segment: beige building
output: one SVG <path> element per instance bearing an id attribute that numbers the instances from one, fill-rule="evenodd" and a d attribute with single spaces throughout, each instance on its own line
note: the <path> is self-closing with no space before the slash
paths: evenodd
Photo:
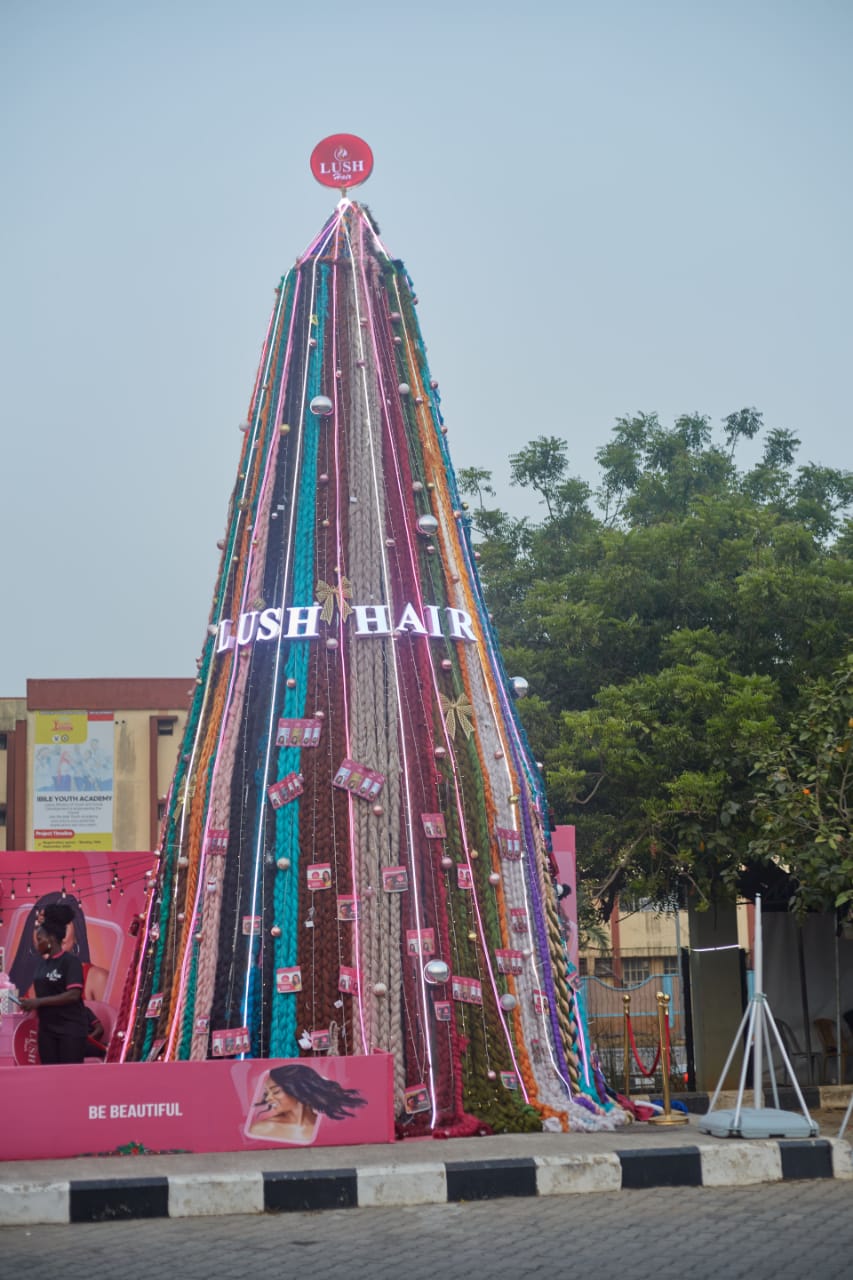
<path id="1" fill-rule="evenodd" d="M 35 850 L 87 848 L 129 851 L 154 849 L 192 695 L 194 679 L 124 679 L 28 680 L 25 698 L 0 698 L 0 849 Z"/>
<path id="2" fill-rule="evenodd" d="M 592 976 L 618 985 L 633 986 L 653 976 L 680 973 L 679 951 L 689 946 L 689 927 L 687 910 L 663 910 L 642 900 L 635 900 L 626 904 L 621 899 L 617 904 L 607 925 L 603 927 L 603 936 L 580 953 L 579 969 L 582 976 Z M 740 903 L 737 912 L 738 943 L 745 952 L 751 952 L 754 907 L 748 903 Z"/>

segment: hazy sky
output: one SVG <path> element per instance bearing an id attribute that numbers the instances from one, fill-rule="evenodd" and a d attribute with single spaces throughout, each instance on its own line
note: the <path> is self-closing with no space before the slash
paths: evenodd
<path id="1" fill-rule="evenodd" d="M 573 471 L 595 482 L 595 456 L 619 415 L 657 411 L 668 425 L 680 412 L 706 412 L 714 422 L 748 404 L 803 439 L 802 460 L 846 467 L 851 464 L 851 158 L 853 14 L 852 0 L 571 0 L 294 3 L 290 0 L 0 0 L 0 120 L 4 195 L 0 212 L 0 410 L 2 417 L 0 696 L 23 696 L 27 677 L 190 676 L 202 647 L 244 419 L 276 284 L 335 207 L 336 195 L 313 182 L 307 163 L 314 143 L 334 131 L 359 133 L 375 151 L 374 177 L 354 195 L 371 206 L 390 252 L 404 259 L 415 282 L 433 375 L 439 380 L 454 464 L 493 467 L 502 505 L 521 514 L 522 496 L 506 484 L 508 455 L 540 433 L 566 437 Z"/>

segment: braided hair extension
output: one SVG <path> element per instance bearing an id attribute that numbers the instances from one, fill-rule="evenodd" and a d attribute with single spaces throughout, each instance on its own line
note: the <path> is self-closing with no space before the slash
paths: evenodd
<path id="1" fill-rule="evenodd" d="M 304 388 L 298 412 L 301 449 L 299 475 L 294 477 L 293 541 L 291 579 L 281 584 L 295 607 L 309 607 L 314 598 L 314 544 L 317 514 L 317 462 L 321 428 L 319 417 L 308 408 L 310 401 L 321 392 L 327 299 L 327 267 L 313 262 L 302 267 L 303 272 L 312 274 L 312 284 L 306 295 L 310 301 L 300 328 L 307 361 Z M 297 925 L 301 873 L 300 852 L 300 799 L 296 799 L 278 809 L 275 816 L 275 855 L 278 867 L 273 887 L 273 914 L 282 932 L 273 945 L 275 969 L 295 966 L 298 958 Z M 283 718 L 302 718 L 306 710 L 309 674 L 309 652 L 305 640 L 293 639 L 284 654 L 283 681 L 279 715 Z M 294 1051 L 297 1027 L 293 1000 L 274 1002 L 270 1032 L 270 1052 L 275 1056 Z M 275 773 L 276 781 L 300 770 L 302 751 L 286 744 L 279 749 Z"/>
<path id="2" fill-rule="evenodd" d="M 192 1045 L 189 1055 L 195 1058 L 207 1056 L 209 1020 L 213 1009 L 214 988 L 220 968 L 219 957 L 220 930 L 230 924 L 233 937 L 233 921 L 222 920 L 222 904 L 225 899 L 226 871 L 228 854 L 208 857 L 205 849 L 206 890 L 202 913 L 202 938 L 197 966 Z M 206 829 L 228 832 L 230 862 L 242 855 L 232 842 L 240 837 L 240 828 L 231 824 L 231 780 L 236 763 L 237 737 L 236 729 L 237 713 L 249 674 L 246 658 L 238 664 L 236 650 L 230 652 L 229 674 L 237 682 L 230 685 L 228 702 L 212 720 L 214 741 L 219 735 L 219 747 L 212 746 L 212 761 L 215 765 Z M 277 430 L 277 416 L 268 413 L 265 420 L 264 475 L 262 513 L 258 518 L 265 526 L 271 500 L 272 478 L 280 469 L 280 454 L 285 444 Z M 289 360 L 293 309 L 299 290 L 299 280 L 291 274 L 285 282 L 282 315 L 276 343 L 275 367 Z M 260 557 L 253 557 L 252 581 L 247 594 L 254 605 L 258 603 Z M 259 378 L 270 379 L 267 369 Z M 280 375 L 275 374 L 276 383 L 280 383 Z"/>
<path id="3" fill-rule="evenodd" d="M 490 848 L 489 829 L 483 784 L 485 780 L 475 738 L 470 738 L 456 755 L 456 781 L 465 812 L 468 834 L 480 848 Z M 443 604 L 447 599 L 443 574 L 436 571 L 436 564 L 447 563 L 449 571 L 454 568 L 455 521 L 460 512 L 451 513 L 449 497 L 442 484 L 429 482 L 426 487 L 434 491 L 433 504 L 439 515 L 438 539 L 442 543 L 440 560 L 427 560 L 422 566 L 422 577 L 431 582 L 434 598 Z M 474 883 L 471 893 L 478 896 L 481 909 L 477 912 L 480 928 L 485 930 L 481 940 L 486 947 L 500 945 L 502 935 L 496 907 L 497 893 L 488 881 L 490 861 L 471 852 Z M 510 1066 L 506 1054 L 506 1042 L 492 992 L 488 991 L 484 1009 L 485 1025 L 488 1029 L 484 1046 L 486 1061 L 482 1064 L 472 1063 L 472 1071 L 478 1071 L 477 1079 L 495 1079 L 492 1065 Z M 431 420 L 427 417 L 427 428 L 422 434 L 426 474 L 441 476 L 441 462 L 434 444 L 435 438 Z M 500 1112 L 499 1127 L 507 1128 L 507 1113 L 514 1111 L 517 1105 L 515 1098 L 501 1089 L 496 1101 Z M 451 657 L 446 664 L 458 671 L 454 681 L 457 693 L 460 678 L 470 704 L 470 691 L 466 677 L 460 675 L 458 665 Z M 418 367 L 417 379 L 423 376 L 425 357 L 420 347 L 414 343 L 414 353 Z M 532 1118 L 528 1109 L 524 1108 L 523 1127 L 530 1127 Z M 407 315 L 406 300 L 398 291 L 402 311 Z M 427 396 L 418 393 L 414 404 L 422 404 Z M 477 1109 L 480 1116 L 486 1115 L 482 1098 Z M 420 393 L 425 389 L 414 379 L 412 387 Z M 509 979 L 501 979 L 501 986 L 505 987 Z M 498 994 L 492 977 L 492 989 Z M 488 952 L 483 955 L 488 965 Z"/>

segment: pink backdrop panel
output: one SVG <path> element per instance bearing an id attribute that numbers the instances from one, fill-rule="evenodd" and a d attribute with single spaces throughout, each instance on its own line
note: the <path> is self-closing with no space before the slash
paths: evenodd
<path id="1" fill-rule="evenodd" d="M 392 1057 L 384 1053 L 360 1057 L 328 1057 L 294 1060 L 260 1060 L 13 1067 L 0 1067 L 0 1095 L 5 1103 L 0 1131 L 0 1159 L 56 1158 L 112 1152 L 128 1143 L 139 1143 L 149 1150 L 203 1152 L 279 1149 L 283 1147 L 375 1144 L 394 1141 Z M 288 1086 L 283 1089 L 270 1072 L 282 1067 L 300 1070 L 280 1073 Z M 295 1113 L 302 1123 L 292 1123 Z"/>
<path id="2" fill-rule="evenodd" d="M 578 963 L 578 932 L 575 829 L 574 825 L 557 825 L 552 832 L 552 852 L 558 868 L 558 879 L 569 886 L 571 893 L 560 900 L 559 909 L 568 925 L 568 948 L 569 958 L 577 969 Z"/>

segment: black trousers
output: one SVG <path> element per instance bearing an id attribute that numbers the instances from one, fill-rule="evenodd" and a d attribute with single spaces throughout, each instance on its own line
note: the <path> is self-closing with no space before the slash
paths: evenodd
<path id="1" fill-rule="evenodd" d="M 39 1028 L 38 1033 L 38 1045 L 40 1062 L 47 1065 L 83 1063 L 86 1040 L 85 1034 L 81 1036 L 71 1036 L 59 1034 Z"/>

